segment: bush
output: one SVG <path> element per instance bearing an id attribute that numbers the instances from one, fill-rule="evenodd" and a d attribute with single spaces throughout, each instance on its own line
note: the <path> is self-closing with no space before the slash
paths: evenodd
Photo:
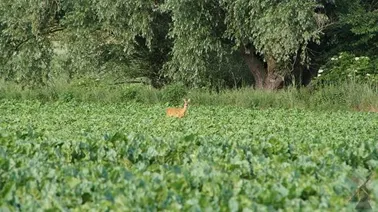
<path id="1" fill-rule="evenodd" d="M 378 82 L 378 59 L 372 59 L 368 57 L 364 56 L 357 57 L 353 54 L 343 52 L 336 56 L 333 57 L 319 70 L 317 78 L 314 80 L 314 84 L 320 85 L 321 84 L 338 84 L 347 81 L 352 81 L 360 83 L 364 83 L 375 84 Z"/>
<path id="2" fill-rule="evenodd" d="M 148 86 L 141 84 L 130 84 L 132 85 L 127 85 L 123 90 L 121 96 L 121 100 L 124 101 L 131 101 L 141 103 L 151 104 L 159 102 L 159 98 L 157 93 L 155 89 L 152 89 Z"/>
<path id="3" fill-rule="evenodd" d="M 127 101 L 131 100 L 135 100 L 138 94 L 138 92 L 139 88 L 136 86 L 131 86 L 129 87 L 128 87 L 123 91 L 122 96 L 122 100 L 126 100 Z"/>
<path id="4" fill-rule="evenodd" d="M 69 91 L 65 92 L 61 95 L 61 100 L 64 102 L 69 102 L 73 100 L 74 99 L 74 95 L 73 92 Z"/>
<path id="5" fill-rule="evenodd" d="M 162 101 L 172 103 L 170 104 L 177 105 L 183 102 L 183 98 L 188 94 L 187 89 L 183 84 L 179 83 L 174 83 L 176 84 L 171 84 L 164 87 L 161 92 L 162 92 Z"/>

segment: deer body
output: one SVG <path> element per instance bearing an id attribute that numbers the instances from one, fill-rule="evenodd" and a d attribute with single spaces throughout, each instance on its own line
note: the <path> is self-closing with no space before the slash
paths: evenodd
<path id="1" fill-rule="evenodd" d="M 186 100 L 184 98 L 184 107 L 182 108 L 168 108 L 166 111 L 167 116 L 181 118 L 184 116 L 187 110 L 188 104 L 190 101 L 190 99 Z"/>

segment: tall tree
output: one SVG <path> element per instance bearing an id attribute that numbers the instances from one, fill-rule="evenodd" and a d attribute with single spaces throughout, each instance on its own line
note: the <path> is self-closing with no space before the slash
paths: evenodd
<path id="1" fill-rule="evenodd" d="M 270 90 L 279 88 L 287 75 L 291 74 L 296 64 L 308 64 L 308 44 L 312 42 L 318 43 L 320 34 L 327 19 L 325 15 L 316 13 L 317 1 L 308 0 L 273 1 L 269 0 L 170 0 L 161 1 L 143 0 L 116 0 L 111 2 L 95 0 L 73 1 L 46 0 L 42 1 L 4 0 L 0 2 L 0 59 L 2 76 L 15 76 L 15 73 L 20 73 L 24 79 L 48 79 L 52 54 L 51 38 L 58 39 L 61 45 L 65 45 L 69 55 L 71 55 L 71 70 L 113 68 L 106 64 L 124 64 L 129 65 L 133 58 L 144 58 L 149 66 L 155 66 L 148 77 L 157 79 L 161 72 L 173 80 L 179 80 L 194 85 L 206 84 L 214 74 L 214 70 L 225 69 L 227 62 L 235 63 L 235 55 L 243 58 L 253 77 L 257 88 Z M 62 30 L 57 36 L 53 36 L 57 29 Z"/>
<path id="2" fill-rule="evenodd" d="M 53 41 L 57 41 L 58 46 L 66 50 L 70 60 L 69 66 L 70 72 L 86 70 L 95 70 L 106 68 L 109 63 L 128 64 L 131 59 L 127 55 L 135 54 L 135 49 L 138 38 L 143 38 L 143 45 L 151 47 L 154 34 L 154 19 L 152 10 L 156 7 L 153 1 L 120 1 L 107 2 L 94 0 L 74 1 L 47 0 L 39 1 L 27 1 L 19 0 L 15 1 L 3 0 L 0 4 L 0 57 L 0 76 L 7 79 L 20 81 L 30 85 L 46 84 L 52 71 L 50 66 L 54 48 Z"/>
<path id="3" fill-rule="evenodd" d="M 327 20 L 326 16 L 315 12 L 317 5 L 316 1 L 304 0 L 279 1 L 263 0 L 213 0 L 189 1 L 167 0 L 162 8 L 172 14 L 173 24 L 171 35 L 174 40 L 172 53 L 173 57 L 169 64 L 172 71 L 187 80 L 195 79 L 201 71 L 206 70 L 207 61 L 215 55 L 221 61 L 228 51 L 238 51 L 245 60 L 255 80 L 256 87 L 262 89 L 276 89 L 282 85 L 285 76 L 293 71 L 293 64 L 298 60 L 303 64 L 308 63 L 307 46 L 310 42 L 319 43 L 319 36 L 322 32 L 323 27 Z"/>
<path id="4" fill-rule="evenodd" d="M 49 69 L 52 52 L 48 40 L 48 36 L 53 33 L 60 30 L 57 26 L 55 17 L 59 8 L 58 1 L 36 1 L 32 3 L 28 1 L 18 1 L 2 0 L 0 3 L 0 53 L 0 74 L 7 79 L 14 79 L 18 81 L 34 85 L 41 84 L 46 84 L 49 77 Z"/>

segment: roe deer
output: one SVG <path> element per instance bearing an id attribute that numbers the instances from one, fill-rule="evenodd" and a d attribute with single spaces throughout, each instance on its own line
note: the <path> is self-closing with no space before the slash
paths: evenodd
<path id="1" fill-rule="evenodd" d="M 167 116 L 181 118 L 184 116 L 188 106 L 188 104 L 190 101 L 190 99 L 186 100 L 184 98 L 184 107 L 182 108 L 168 108 L 166 111 Z"/>

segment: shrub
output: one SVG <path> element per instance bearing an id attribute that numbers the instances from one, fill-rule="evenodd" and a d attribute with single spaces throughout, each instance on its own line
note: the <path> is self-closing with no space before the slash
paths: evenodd
<path id="1" fill-rule="evenodd" d="M 353 54 L 343 52 L 336 56 L 332 57 L 325 65 L 320 68 L 317 78 L 314 81 L 315 84 L 338 84 L 342 82 L 348 81 L 352 81 L 360 83 L 365 83 L 374 84 L 378 82 L 378 59 L 372 59 L 366 56 L 362 56 L 358 57 Z"/>
<path id="2" fill-rule="evenodd" d="M 182 103 L 183 101 L 182 99 L 188 94 L 187 89 L 183 84 L 179 83 L 174 83 L 176 84 L 172 84 L 165 86 L 162 90 L 162 99 L 164 102 L 168 102 L 175 105 Z"/>

